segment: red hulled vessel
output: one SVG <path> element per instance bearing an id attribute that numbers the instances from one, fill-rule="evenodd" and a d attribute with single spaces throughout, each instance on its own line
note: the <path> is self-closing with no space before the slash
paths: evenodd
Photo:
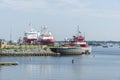
<path id="1" fill-rule="evenodd" d="M 37 41 L 40 34 L 40 33 L 32 28 L 31 24 L 29 24 L 30 29 L 28 30 L 30 31 L 26 31 L 24 34 L 24 39 L 23 37 L 24 43 L 31 44 L 36 42 Z"/>
<path id="2" fill-rule="evenodd" d="M 62 46 L 55 48 L 49 48 L 54 52 L 61 53 L 61 55 L 75 55 L 82 54 L 86 54 L 90 53 L 92 49 L 91 49 L 90 45 L 89 47 L 87 42 L 88 41 L 86 41 L 84 36 L 82 36 L 80 31 L 79 30 L 79 25 L 78 27 L 78 31 L 77 35 L 73 36 L 73 38 L 71 39 L 66 39 L 64 43 L 63 42 Z"/>
<path id="3" fill-rule="evenodd" d="M 49 32 L 47 26 L 43 26 L 41 30 L 41 33 L 39 37 L 39 40 L 42 45 L 54 45 L 54 44 L 56 41 L 53 36 L 51 32 Z"/>

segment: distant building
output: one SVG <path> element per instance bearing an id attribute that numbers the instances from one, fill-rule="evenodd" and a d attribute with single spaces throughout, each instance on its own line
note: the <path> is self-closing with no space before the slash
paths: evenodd
<path id="1" fill-rule="evenodd" d="M 0 48 L 6 48 L 7 47 L 7 43 L 4 39 L 0 39 Z"/>

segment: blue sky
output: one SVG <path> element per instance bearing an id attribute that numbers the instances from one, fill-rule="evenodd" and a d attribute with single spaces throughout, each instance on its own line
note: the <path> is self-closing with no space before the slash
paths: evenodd
<path id="1" fill-rule="evenodd" d="M 0 38 L 5 38 L 3 39 L 9 40 L 10 38 L 10 33 L 12 33 L 12 38 L 13 40 L 17 40 L 19 37 L 23 37 L 24 35 L 24 30 L 25 32 L 28 28 L 28 25 L 31 21 L 33 28 L 34 28 L 39 31 L 40 31 L 42 25 L 47 25 L 49 29 L 49 31 L 51 31 L 56 39 L 57 40 L 64 40 L 65 37 L 71 37 L 75 34 L 76 34 L 77 25 L 81 26 L 80 27 L 80 31 L 84 34 L 85 34 L 87 40 L 114 40 L 119 41 L 120 39 L 120 0 L 0 0 Z"/>

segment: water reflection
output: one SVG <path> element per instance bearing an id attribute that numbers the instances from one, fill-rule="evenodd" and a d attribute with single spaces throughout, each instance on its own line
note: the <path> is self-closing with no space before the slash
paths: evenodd
<path id="1" fill-rule="evenodd" d="M 110 53 L 111 49 L 108 48 L 107 50 L 103 49 L 99 48 L 101 49 L 94 49 L 92 54 L 88 55 L 76 56 L 69 56 L 51 57 L 14 57 L 0 57 L 0 61 L 18 61 L 19 63 L 19 65 L 15 66 L 0 66 L 0 80 L 120 80 L 120 75 L 119 77 L 120 71 L 120 56 L 115 54 L 117 54 L 120 53 L 120 50 L 116 49 L 112 49 L 112 53 L 111 51 Z M 74 60 L 74 63 L 72 63 L 72 60 Z M 114 54 L 115 55 L 110 55 L 110 54 Z M 95 56 L 92 55 L 95 54 Z M 6 76 L 7 74 L 7 78 Z M 104 54 L 106 55 L 103 55 Z"/>
<path id="2" fill-rule="evenodd" d="M 32 77 L 33 78 L 37 80 L 37 79 L 52 80 L 56 79 L 59 80 L 67 80 L 65 79 L 74 80 L 76 78 L 80 79 L 81 78 L 80 76 L 82 73 L 82 58 L 78 57 L 80 58 L 72 58 L 72 56 L 70 60 L 69 58 L 71 57 L 68 57 L 68 61 L 66 58 L 65 62 L 63 57 L 63 59 L 57 58 L 60 60 L 62 60 L 62 62 L 58 61 L 58 63 L 56 64 L 52 64 L 55 62 L 51 60 L 48 60 L 53 62 L 50 64 L 34 64 L 34 65 L 32 64 L 26 65 L 26 70 Z M 75 63 L 74 61 L 74 64 L 72 64 L 71 60 L 74 59 Z"/>

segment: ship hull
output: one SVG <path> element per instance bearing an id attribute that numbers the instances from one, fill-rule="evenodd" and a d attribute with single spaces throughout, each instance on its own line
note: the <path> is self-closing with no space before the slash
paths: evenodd
<path id="1" fill-rule="evenodd" d="M 58 53 L 60 53 L 62 55 L 76 55 L 87 54 L 91 53 L 91 47 L 84 47 L 86 48 L 78 47 L 61 47 L 59 48 L 51 48 L 51 51 Z"/>
<path id="2" fill-rule="evenodd" d="M 33 38 L 24 38 L 25 43 L 31 43 L 37 41 L 37 39 Z"/>
<path id="3" fill-rule="evenodd" d="M 55 40 L 53 39 L 45 39 L 47 40 L 42 40 L 40 41 L 42 45 L 51 45 L 55 43 Z"/>

